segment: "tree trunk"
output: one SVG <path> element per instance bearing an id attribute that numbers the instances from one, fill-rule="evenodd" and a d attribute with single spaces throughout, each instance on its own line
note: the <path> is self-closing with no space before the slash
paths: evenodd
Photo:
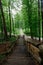
<path id="1" fill-rule="evenodd" d="M 14 21 L 12 17 L 12 20 L 13 32 L 15 32 L 14 29 Z"/>
<path id="2" fill-rule="evenodd" d="M 42 43 L 43 41 L 43 11 L 42 13 Z"/>
<path id="3" fill-rule="evenodd" d="M 32 28 L 31 23 L 32 25 L 31 17 L 32 11 L 31 7 L 32 9 L 32 2 L 31 5 L 29 4 L 29 0 L 27 0 L 28 2 L 27 1 L 28 12 L 28 16 L 30 28 L 30 34 L 32 39 L 33 39 Z M 29 6 L 30 5 L 30 9 Z M 30 1 L 30 2 L 31 2 L 32 1 Z"/>
<path id="4" fill-rule="evenodd" d="M 40 1 L 38 0 L 38 19 L 39 25 L 38 23 L 39 27 L 39 42 L 41 40 L 40 37 Z"/>
<path id="5" fill-rule="evenodd" d="M 42 19 L 42 43 L 43 41 L 43 0 L 41 0 L 41 7 Z"/>
<path id="6" fill-rule="evenodd" d="M 8 5 L 10 6 L 8 6 L 9 10 L 9 15 L 10 27 L 10 38 L 11 36 L 11 16 L 10 5 L 10 0 L 9 1 Z"/>
<path id="7" fill-rule="evenodd" d="M 2 16 L 3 22 L 3 27 L 5 36 L 6 40 L 8 38 L 7 33 L 6 25 L 5 20 L 3 9 L 1 0 L 0 1 L 0 8 Z"/>

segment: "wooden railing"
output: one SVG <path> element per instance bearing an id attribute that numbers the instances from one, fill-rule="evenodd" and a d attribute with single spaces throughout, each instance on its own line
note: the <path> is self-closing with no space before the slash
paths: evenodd
<path id="1" fill-rule="evenodd" d="M 2 43 L 1 41 L 0 46 L 0 55 L 4 55 L 6 56 L 1 60 L 0 61 L 1 64 L 5 59 L 6 57 L 7 59 L 7 57 L 9 54 L 13 49 L 17 42 L 17 38 L 15 41 L 7 41 Z"/>
<path id="2" fill-rule="evenodd" d="M 33 57 L 36 61 L 37 63 L 41 65 L 42 64 L 43 65 L 42 62 L 43 64 L 43 43 L 42 43 L 38 41 L 33 39 L 27 38 L 24 37 L 25 44 L 27 52 L 29 52 Z"/>

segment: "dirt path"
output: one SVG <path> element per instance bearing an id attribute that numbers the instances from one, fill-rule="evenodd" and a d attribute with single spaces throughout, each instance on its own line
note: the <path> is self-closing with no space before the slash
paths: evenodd
<path id="1" fill-rule="evenodd" d="M 13 51 L 12 55 L 8 57 L 7 62 L 4 63 L 4 65 L 35 65 L 35 63 L 31 57 L 27 57 L 25 53 L 25 47 L 23 43 L 24 40 L 21 38 L 18 40 L 18 45 L 17 45 L 15 50 Z"/>

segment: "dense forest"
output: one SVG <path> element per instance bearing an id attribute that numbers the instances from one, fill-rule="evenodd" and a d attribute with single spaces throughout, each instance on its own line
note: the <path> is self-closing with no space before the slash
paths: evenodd
<path id="1" fill-rule="evenodd" d="M 30 62 L 30 65 L 32 65 L 31 63 L 33 62 L 32 58 L 34 57 L 35 61 L 37 60 L 36 64 L 33 64 L 34 65 L 43 65 L 42 62 L 43 64 L 43 0 L 0 0 L 0 62 L 1 65 L 4 65 L 2 64 L 1 63 L 4 61 L 5 64 L 6 61 L 3 60 L 6 60 L 8 59 L 7 63 L 5 65 L 8 63 L 8 65 L 14 65 L 16 64 L 14 63 L 17 63 L 17 65 L 29 65 L 29 62 Z M 28 64 L 19 64 L 19 62 L 24 63 L 22 62 L 26 63 L 27 61 L 28 59 L 29 61 L 28 63 Z M 12 54 L 11 59 L 9 56 Z M 9 62 L 12 62 L 12 64 L 11 63 L 9 64 Z M 26 62 L 23 61 L 27 60 L 26 61 Z M 14 54 L 13 52 L 14 50 Z M 27 56 L 26 54 L 27 52 Z M 31 62 L 30 60 L 31 58 Z M 28 58 L 29 56 L 29 59 Z M 16 59 L 16 62 L 15 61 Z M 40 64 L 37 64 L 38 63 Z"/>
<path id="2" fill-rule="evenodd" d="M 30 38 L 37 37 L 39 38 L 39 41 L 41 39 L 43 35 L 42 34 L 42 26 L 43 28 L 42 24 L 43 25 L 42 21 L 43 17 L 42 12 L 42 4 L 40 0 L 5 0 L 7 1 L 3 0 L 0 0 L 0 39 L 4 39 L 8 40 L 9 36 L 11 38 L 12 35 L 17 35 L 22 34 L 27 35 L 32 37 Z M 20 31 L 20 32 L 19 33 L 19 31 Z"/>

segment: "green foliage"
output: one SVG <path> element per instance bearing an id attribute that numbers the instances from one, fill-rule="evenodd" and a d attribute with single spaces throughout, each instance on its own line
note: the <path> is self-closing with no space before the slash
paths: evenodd
<path id="1" fill-rule="evenodd" d="M 34 1 L 36 0 L 24 0 L 26 1 L 23 0 L 23 6 L 22 10 L 23 16 L 22 16 L 24 21 L 26 21 L 25 24 L 26 27 L 24 28 L 28 28 L 28 30 L 30 29 L 30 31 L 31 32 L 25 30 L 25 32 L 28 36 L 29 34 L 29 32 L 31 36 L 39 37 L 40 36 L 41 38 L 41 33 L 39 35 L 39 27 L 40 26 L 40 32 L 41 32 L 41 24 L 42 24 L 41 19 L 41 14 L 40 16 L 40 20 L 41 21 L 39 21 L 38 17 L 39 17 L 38 12 L 38 0 Z M 39 26 L 39 23 L 40 22 L 40 24 L 40 25 Z M 24 12 L 25 12 L 25 13 L 24 14 Z"/>
<path id="2" fill-rule="evenodd" d="M 17 13 L 15 16 L 15 28 L 19 28 L 20 22 L 20 15 Z"/>
<path id="3" fill-rule="evenodd" d="M 5 20 L 6 21 L 7 33 L 10 33 L 10 21 L 11 23 L 11 35 L 13 33 L 14 34 L 18 34 L 19 33 L 19 29 L 22 28 L 24 30 L 25 29 L 24 33 L 28 35 L 40 37 L 39 36 L 41 37 L 42 36 L 42 32 L 39 34 L 39 27 L 38 14 L 38 0 L 5 0 L 7 1 L 3 0 L 2 0 L 2 4 L 4 12 Z M 41 20 L 42 22 L 41 15 L 41 8 L 40 10 L 40 31 L 42 31 L 42 27 L 41 28 L 42 23 Z M 0 21 L 0 31 L 4 31 L 3 30 L 3 26 L 1 18 L 0 19 L 1 23 Z M 20 5 L 22 5 L 21 10 L 19 10 Z M 12 10 L 16 12 L 12 13 Z M 9 16 L 9 12 L 11 16 L 10 18 Z M 10 8 L 10 13 L 9 10 L 9 6 Z M 10 20 L 11 17 L 11 22 Z M 10 1 L 10 5 L 9 3 Z M 1 13 L 0 15 L 1 17 Z M 21 2 L 21 3 L 20 4 L 20 2 Z M 12 19 L 13 19 L 13 20 L 12 21 Z M 17 29 L 18 29 L 18 30 L 17 31 Z M 2 33 L 3 32 L 1 32 L 1 33 Z"/>

